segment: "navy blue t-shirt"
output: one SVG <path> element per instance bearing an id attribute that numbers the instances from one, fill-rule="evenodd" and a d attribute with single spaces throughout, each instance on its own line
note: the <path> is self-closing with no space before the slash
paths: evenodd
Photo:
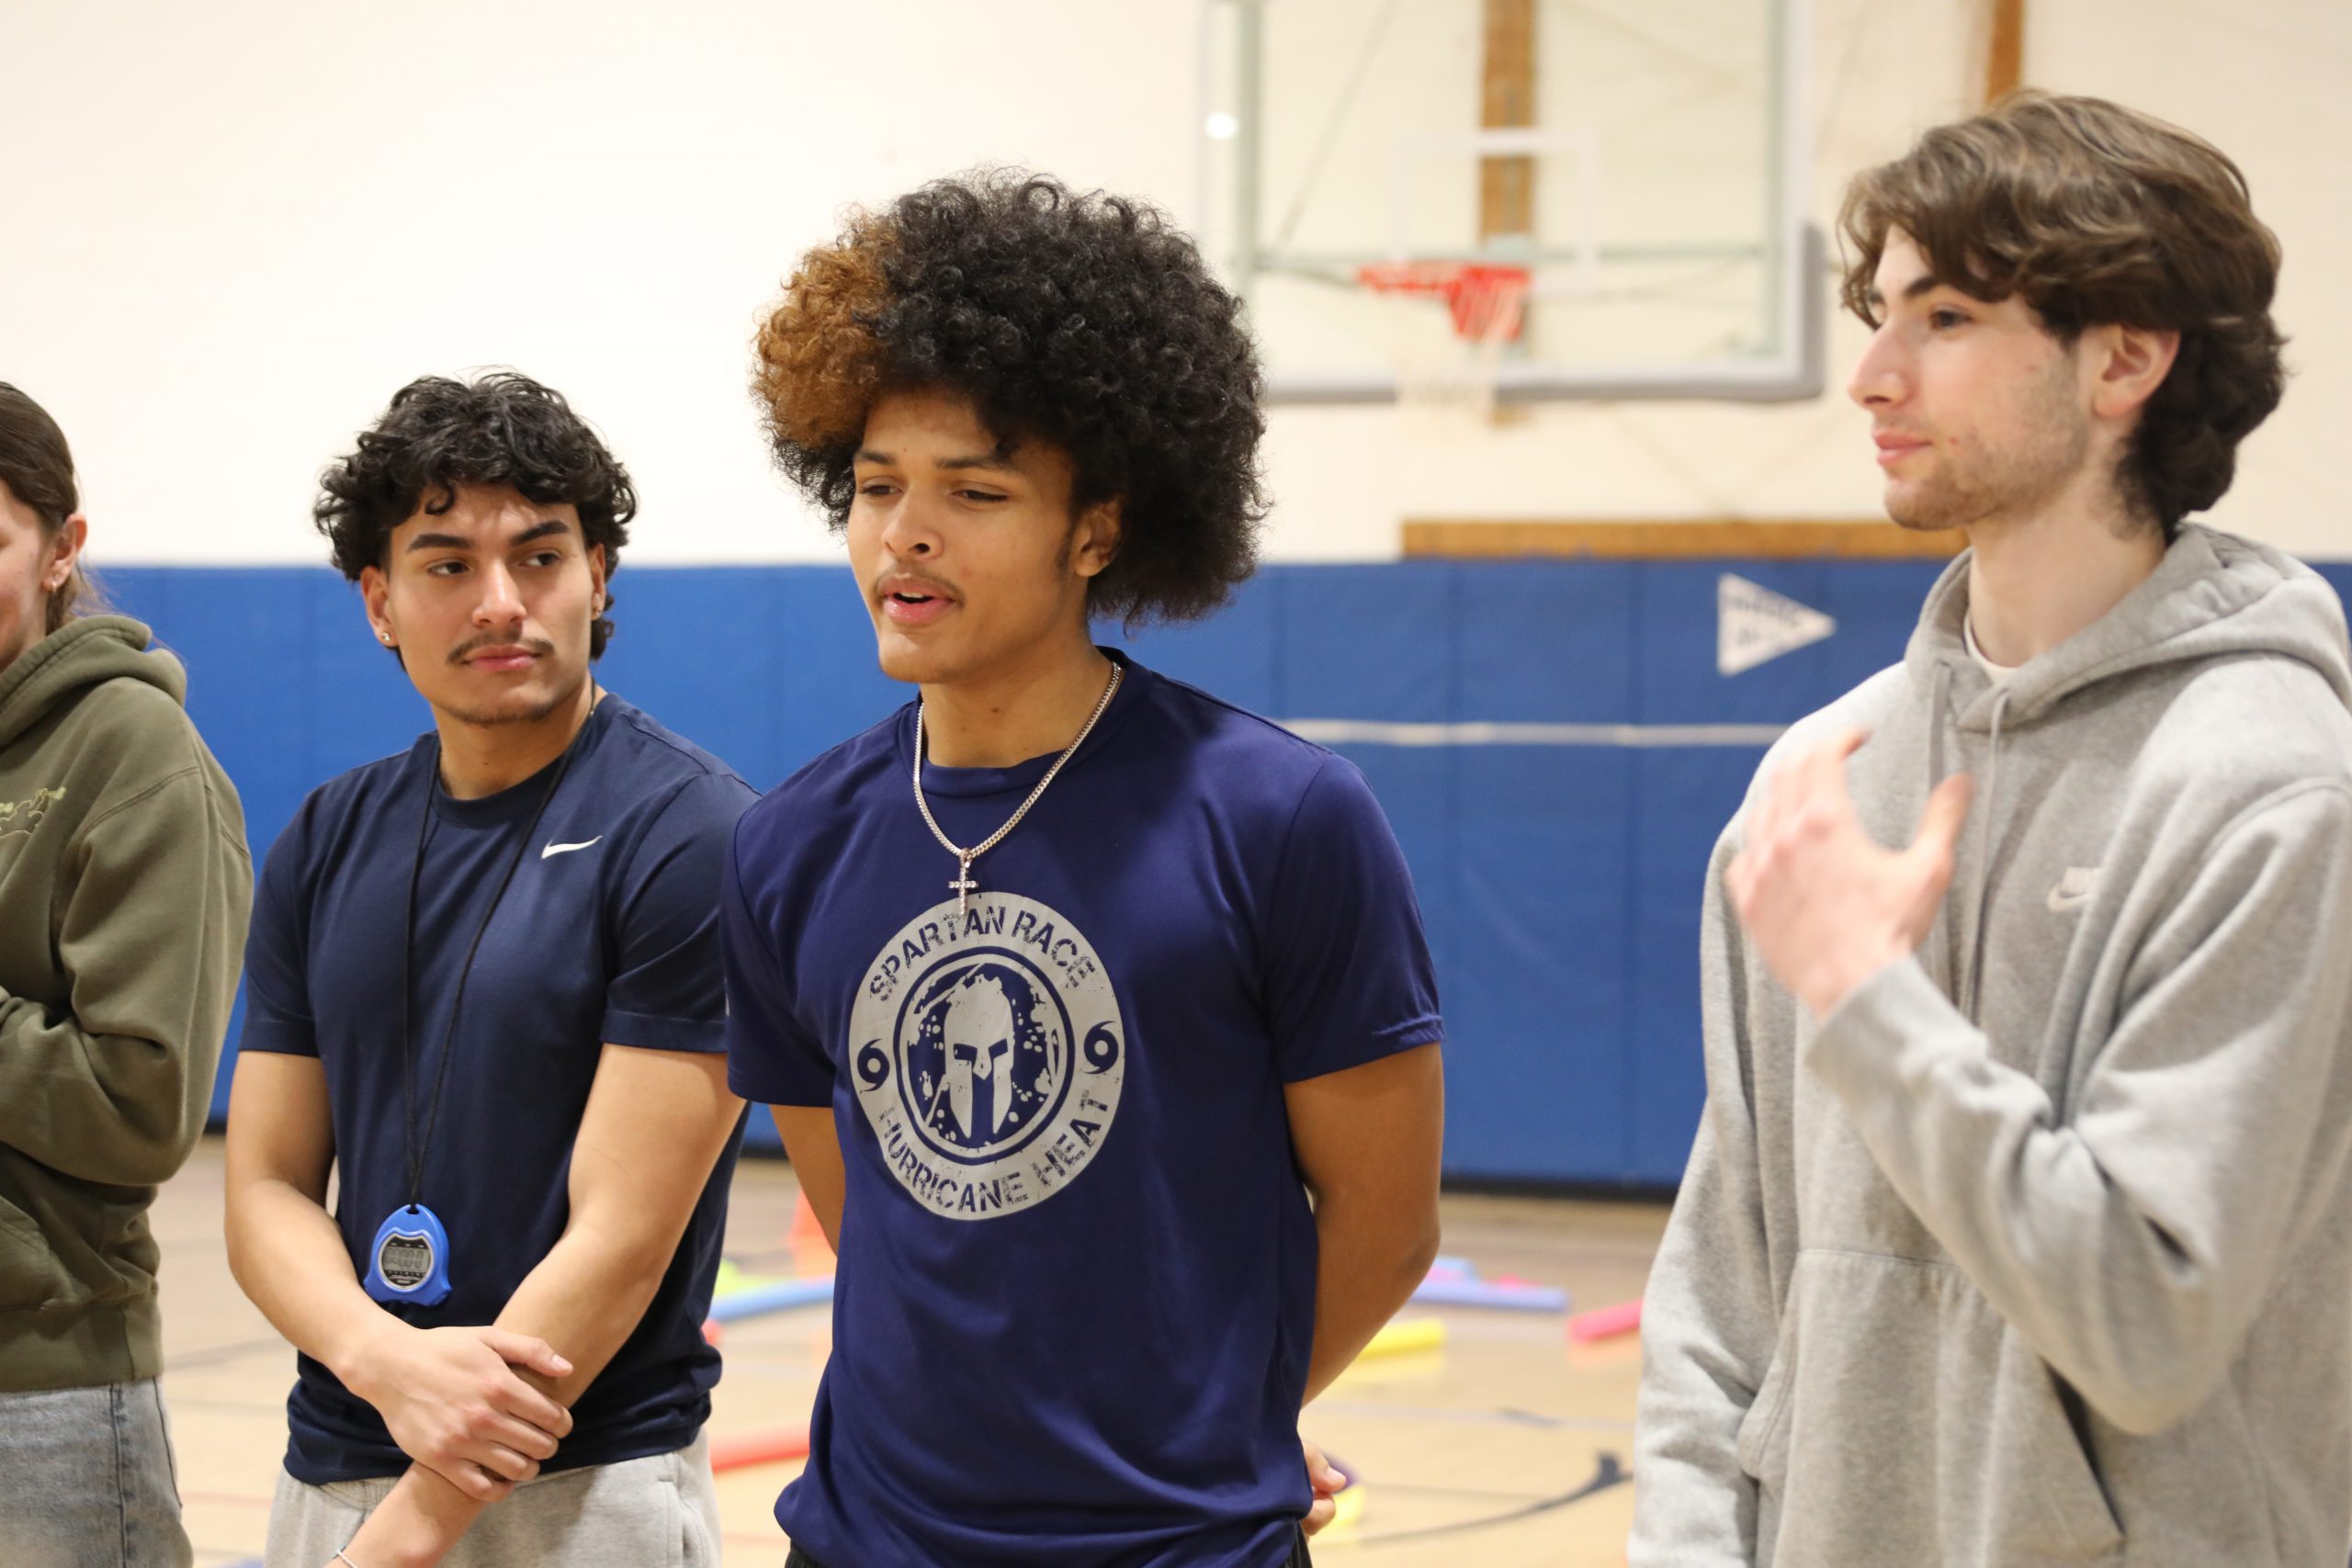
<path id="1" fill-rule="evenodd" d="M 1094 732 L 1025 819 L 972 868 L 980 888 L 961 923 L 949 885 L 957 863 L 927 831 L 910 791 L 912 707 L 818 759 L 746 814 L 738 826 L 724 900 L 731 1087 L 754 1102 L 832 1108 L 848 1174 L 831 1355 L 815 1404 L 811 1460 L 775 1509 L 792 1540 L 836 1568 L 1261 1568 L 1285 1562 L 1310 1499 L 1296 1432 L 1315 1318 L 1316 1233 L 1290 1142 L 1283 1087 L 1439 1039 L 1435 988 L 1414 892 L 1394 837 L 1359 772 L 1343 759 L 1191 688 L 1133 666 Z M 925 767 L 925 792 L 944 832 L 970 845 L 1001 826 L 1051 762 L 1042 758 L 1006 770 Z"/>
<path id="2" fill-rule="evenodd" d="M 439 1305 L 385 1308 L 417 1326 L 490 1324 L 569 1221 L 569 1161 L 604 1043 L 705 1054 L 725 1047 L 717 901 L 729 833 L 755 793 L 722 763 L 609 694 L 587 719 L 571 761 L 484 933 L 464 996 L 420 1195 L 447 1228 L 452 1292 Z M 465 952 L 555 768 L 482 799 L 454 799 L 434 782 L 431 736 L 406 753 L 366 765 L 315 789 L 270 851 L 256 894 L 246 962 L 247 1011 L 241 1049 L 319 1056 L 328 1089 L 339 1186 L 334 1214 L 361 1278 L 378 1226 L 408 1195 L 400 1029 L 403 914 L 422 812 L 434 812 L 417 897 L 411 1013 L 421 1124 Z M 641 1323 L 573 1407 L 574 1429 L 545 1469 L 555 1471 L 668 1452 L 692 1442 L 707 1416 L 719 1357 L 701 1337 L 717 1269 L 736 1145 L 729 1144 Z M 320 1363 L 301 1356 L 288 1409 L 288 1472 L 311 1484 L 400 1474 L 409 1465 L 378 1414 Z"/>

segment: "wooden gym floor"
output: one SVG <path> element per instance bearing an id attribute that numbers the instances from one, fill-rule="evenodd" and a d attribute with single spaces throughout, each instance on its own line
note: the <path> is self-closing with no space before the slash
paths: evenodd
<path id="1" fill-rule="evenodd" d="M 1622 1478 L 1629 1461 L 1640 1348 L 1634 1338 L 1572 1347 L 1558 1317 L 1512 1312 L 1411 1308 L 1403 1316 L 1443 1318 L 1447 1340 L 1440 1349 L 1361 1362 L 1308 1411 L 1305 1429 L 1363 1480 L 1363 1514 L 1349 1529 L 1318 1537 L 1314 1552 L 1323 1568 L 1453 1568 L 1471 1561 L 1495 1568 L 1618 1568 L 1633 1496 Z M 213 1136 L 158 1200 L 153 1223 L 164 1250 L 164 1377 L 188 1527 L 199 1568 L 229 1568 L 258 1558 L 285 1439 L 283 1400 L 292 1377 L 292 1354 L 231 1280 L 220 1236 L 221 1147 Z M 1481 1273 L 1566 1286 L 1579 1310 L 1637 1296 L 1667 1214 L 1663 1205 L 1451 1196 L 1444 1202 L 1444 1251 L 1472 1258 Z M 827 1313 L 807 1309 L 730 1325 L 710 1431 L 716 1436 L 805 1422 L 831 1336 Z M 790 1273 L 794 1257 L 785 1244 L 797 1197 L 789 1167 L 763 1158 L 741 1163 L 731 1208 L 729 1253 L 756 1274 Z M 717 1482 L 730 1568 L 780 1568 L 786 1546 L 769 1510 L 794 1467 L 773 1465 L 723 1473 Z"/>

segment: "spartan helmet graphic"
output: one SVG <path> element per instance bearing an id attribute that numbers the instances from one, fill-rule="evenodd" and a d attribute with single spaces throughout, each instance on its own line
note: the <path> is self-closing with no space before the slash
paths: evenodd
<path id="1" fill-rule="evenodd" d="M 1000 981 L 976 973 L 965 977 L 951 995 L 942 1033 L 945 1067 L 943 1086 L 955 1119 L 956 1134 L 974 1146 L 995 1140 L 1012 1111 L 1014 1026 L 1012 1008 Z"/>

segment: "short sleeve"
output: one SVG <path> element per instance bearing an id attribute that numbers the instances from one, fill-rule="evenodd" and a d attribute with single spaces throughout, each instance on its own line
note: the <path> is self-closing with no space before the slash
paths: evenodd
<path id="1" fill-rule="evenodd" d="M 718 938 L 718 893 L 733 822 L 754 799 L 749 786 L 729 773 L 700 774 L 679 790 L 662 809 L 634 853 L 620 899 L 615 969 L 608 985 L 602 1038 L 607 1044 L 712 1054 L 724 1048 L 724 992 Z"/>
<path id="2" fill-rule="evenodd" d="M 728 1014 L 729 1076 L 730 1090 L 747 1100 L 772 1105 L 823 1107 L 831 1103 L 835 1068 L 820 1039 L 805 1027 L 793 1010 L 791 976 L 775 952 L 771 927 L 754 913 L 743 885 L 740 857 L 743 845 L 740 832 L 725 870 L 721 912 Z"/>
<path id="3" fill-rule="evenodd" d="M 1433 971 L 1416 897 L 1400 848 L 1367 783 L 1352 763 L 1334 755 L 1327 758 L 1303 795 L 1279 856 L 1261 942 L 1265 1001 L 1281 1079 L 1294 1082 L 1359 1066 L 1441 1038 L 1442 1032 Z"/>
<path id="4" fill-rule="evenodd" d="M 267 855 L 254 894 L 244 961 L 245 1012 L 239 1042 L 240 1051 L 313 1056 L 319 1055 L 315 1026 L 309 1007 L 308 942 L 311 870 L 308 858 L 307 807 L 277 836 Z"/>

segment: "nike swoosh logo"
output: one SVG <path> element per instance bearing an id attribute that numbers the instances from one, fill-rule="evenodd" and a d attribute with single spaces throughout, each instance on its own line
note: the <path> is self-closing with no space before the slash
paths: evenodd
<path id="1" fill-rule="evenodd" d="M 2097 895 L 2100 878 L 2100 868 L 2069 867 L 2056 885 L 2047 894 L 2046 905 L 2051 912 L 2062 914 L 2075 911 L 2088 905 Z"/>
<path id="2" fill-rule="evenodd" d="M 586 849 L 601 841 L 602 834 L 589 840 L 576 843 L 548 843 L 542 850 L 542 860 L 560 854 Z"/>

